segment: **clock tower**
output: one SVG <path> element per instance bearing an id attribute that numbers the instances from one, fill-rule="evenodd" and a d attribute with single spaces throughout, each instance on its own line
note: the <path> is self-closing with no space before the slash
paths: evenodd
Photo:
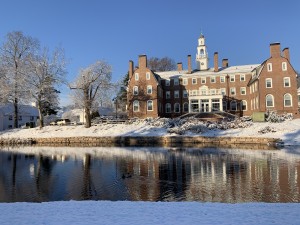
<path id="1" fill-rule="evenodd" d="M 196 57 L 197 69 L 202 70 L 208 70 L 208 56 L 207 49 L 205 43 L 205 38 L 202 32 L 198 40 L 198 44 Z"/>

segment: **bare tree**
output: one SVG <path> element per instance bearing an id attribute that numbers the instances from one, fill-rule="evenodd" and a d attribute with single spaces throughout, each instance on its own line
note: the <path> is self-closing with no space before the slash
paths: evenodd
<path id="1" fill-rule="evenodd" d="M 30 97 L 36 102 L 39 113 L 40 123 L 39 125 L 41 129 L 44 125 L 44 117 L 43 113 L 49 105 L 57 103 L 58 99 L 58 92 L 55 87 L 65 82 L 66 68 L 66 63 L 64 55 L 64 50 L 57 48 L 52 54 L 52 56 L 49 56 L 49 51 L 45 48 L 41 54 L 33 55 L 28 56 L 28 74 L 25 79 L 25 84 L 28 85 L 28 89 L 30 94 Z"/>
<path id="2" fill-rule="evenodd" d="M 92 108 L 96 105 L 98 105 L 101 98 L 101 94 L 104 94 L 105 91 L 110 88 L 111 84 L 110 85 L 111 77 L 111 66 L 107 63 L 103 61 L 97 61 L 97 62 L 80 71 L 74 83 L 75 84 L 70 85 L 71 89 L 74 89 L 75 91 L 73 98 L 73 101 L 75 98 L 77 105 L 80 101 L 84 109 L 85 115 L 85 127 L 87 128 L 91 127 L 91 116 Z"/>
<path id="3" fill-rule="evenodd" d="M 39 42 L 35 39 L 29 36 L 25 36 L 22 32 L 18 31 L 7 33 L 6 39 L 3 45 L 0 49 L 0 55 L 1 71 L 4 72 L 5 77 L 4 79 L 5 81 L 0 89 L 2 97 L 14 105 L 14 128 L 18 128 L 18 105 L 27 98 L 27 90 L 23 88 L 24 80 L 27 74 L 26 71 L 26 65 L 28 61 L 28 56 L 34 52 L 39 46 Z"/>
<path id="4" fill-rule="evenodd" d="M 154 71 L 168 71 L 175 70 L 176 68 L 176 64 L 174 60 L 168 57 L 164 57 L 160 59 L 156 57 L 151 57 L 148 61 L 147 63 L 149 68 Z"/>

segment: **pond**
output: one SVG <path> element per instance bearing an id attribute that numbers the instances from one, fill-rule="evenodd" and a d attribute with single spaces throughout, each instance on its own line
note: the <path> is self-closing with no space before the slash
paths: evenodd
<path id="1" fill-rule="evenodd" d="M 129 148 L 121 147 L 91 147 L 87 148 L 69 147 L 25 147 L 18 149 L 6 148 L 2 147 L 0 151 L 0 202 L 37 202 L 69 200 L 110 200 L 115 201 L 119 200 L 138 201 L 190 201 L 231 203 L 246 202 L 300 202 L 300 149 L 262 150 L 248 150 L 213 148 L 179 148 L 133 147 Z"/>

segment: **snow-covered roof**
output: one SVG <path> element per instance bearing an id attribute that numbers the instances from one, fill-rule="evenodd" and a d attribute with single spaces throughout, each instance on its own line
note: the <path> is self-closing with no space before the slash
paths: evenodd
<path id="1" fill-rule="evenodd" d="M 246 65 L 232 66 L 224 68 L 219 68 L 219 70 L 218 72 L 214 72 L 214 68 L 210 68 L 210 69 L 204 71 L 196 70 L 192 71 L 191 75 L 190 73 L 189 75 L 187 70 L 177 71 L 170 71 L 160 72 L 156 72 L 161 78 L 165 79 L 176 78 L 184 76 L 186 77 L 205 76 L 210 76 L 214 75 L 215 76 L 227 74 L 244 73 L 249 73 L 254 69 L 261 65 L 259 64 L 253 64 L 249 65 Z"/>
<path id="2" fill-rule="evenodd" d="M 19 105 L 19 115 L 26 116 L 39 116 L 38 110 L 37 108 L 30 105 Z M 13 104 L 1 104 L 0 107 L 0 114 L 5 115 L 14 115 L 14 108 Z"/>

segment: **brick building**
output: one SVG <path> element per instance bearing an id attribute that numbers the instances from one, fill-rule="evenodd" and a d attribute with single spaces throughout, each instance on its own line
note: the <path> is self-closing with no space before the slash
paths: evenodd
<path id="1" fill-rule="evenodd" d="M 197 68 L 192 70 L 191 55 L 188 55 L 188 69 L 184 71 L 182 63 L 177 63 L 177 71 L 154 72 L 147 68 L 147 55 L 139 55 L 138 67 L 134 68 L 133 60 L 129 62 L 129 78 L 127 94 L 127 108 L 129 118 L 136 117 L 142 118 L 153 117 L 176 117 L 188 113 L 224 111 L 232 113 L 241 116 L 245 115 L 250 116 L 255 112 L 259 112 L 276 111 L 280 114 L 285 113 L 292 113 L 298 117 L 297 89 L 296 72 L 290 62 L 289 48 L 285 48 L 281 53 L 280 43 L 274 43 L 270 44 L 270 57 L 260 64 L 229 66 L 229 59 L 223 59 L 220 67 L 219 60 L 217 51 L 214 54 L 214 68 L 209 68 L 208 54 L 205 42 L 205 37 L 201 34 L 198 40 L 196 59 Z"/>

